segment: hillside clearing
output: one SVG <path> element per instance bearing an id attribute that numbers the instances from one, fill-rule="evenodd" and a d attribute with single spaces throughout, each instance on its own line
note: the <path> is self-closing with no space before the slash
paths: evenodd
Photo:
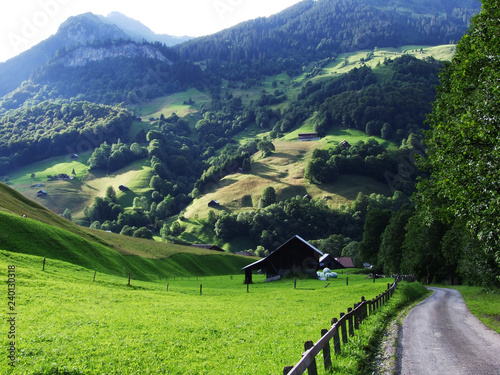
<path id="1" fill-rule="evenodd" d="M 278 200 L 284 200 L 294 197 L 308 194 L 314 198 L 324 198 L 329 206 L 336 209 L 341 204 L 351 203 L 361 191 L 366 194 L 376 193 L 388 196 L 392 194 L 388 186 L 369 177 L 344 175 L 339 178 L 334 184 L 318 185 L 309 184 L 303 177 L 306 166 L 315 148 L 326 148 L 326 140 L 311 142 L 285 141 L 277 140 L 273 142 L 276 149 L 272 156 L 262 159 L 260 153 L 254 154 L 251 172 L 246 174 L 239 173 L 228 175 L 218 182 L 207 187 L 205 194 L 198 198 L 186 209 L 184 216 L 190 220 L 196 217 L 205 218 L 210 210 L 208 203 L 212 200 L 216 200 L 221 204 L 217 210 L 236 213 L 258 208 L 258 203 L 263 191 L 266 187 L 271 186 L 276 190 Z"/>

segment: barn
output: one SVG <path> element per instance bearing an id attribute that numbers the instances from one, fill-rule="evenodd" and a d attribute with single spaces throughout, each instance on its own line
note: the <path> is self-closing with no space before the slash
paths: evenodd
<path id="1" fill-rule="evenodd" d="M 301 273 L 310 275 L 316 278 L 316 273 L 319 268 L 319 260 L 323 255 L 323 253 L 300 237 L 296 235 L 283 244 L 268 256 L 241 269 L 245 272 L 245 283 L 248 284 L 252 283 L 252 271 L 259 271 L 266 274 L 267 279 L 276 280 L 291 273 Z"/>

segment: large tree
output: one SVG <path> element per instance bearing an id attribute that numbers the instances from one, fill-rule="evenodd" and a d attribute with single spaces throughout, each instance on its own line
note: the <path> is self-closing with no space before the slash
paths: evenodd
<path id="1" fill-rule="evenodd" d="M 468 32 L 458 44 L 456 54 L 451 63 L 446 66 L 443 72 L 437 98 L 429 119 L 430 130 L 427 134 L 426 140 L 428 159 L 423 163 L 430 174 L 428 179 L 419 184 L 419 200 L 420 206 L 430 219 L 435 218 L 451 222 L 454 217 L 462 218 L 486 251 L 495 252 L 497 261 L 500 265 L 500 85 L 500 9 L 497 1 L 483 0 L 483 8 L 480 14 L 473 18 Z"/>

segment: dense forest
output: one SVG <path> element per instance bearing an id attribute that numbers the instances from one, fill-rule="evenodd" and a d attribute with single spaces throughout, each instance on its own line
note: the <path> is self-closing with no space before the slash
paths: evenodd
<path id="1" fill-rule="evenodd" d="M 372 49 L 376 47 L 397 46 L 408 44 L 435 45 L 457 42 L 467 29 L 469 19 L 480 7 L 480 3 L 466 5 L 461 2 L 452 6 L 450 1 L 442 5 L 437 2 L 421 14 L 390 8 L 375 1 L 347 0 L 338 1 L 322 0 L 317 1 L 307 0 L 276 15 L 247 22 L 211 36 L 196 39 L 175 47 L 183 59 L 194 61 L 207 61 L 207 70 L 232 81 L 247 81 L 260 78 L 263 74 L 272 75 L 285 71 L 291 76 L 301 73 L 303 68 L 313 62 L 336 56 L 341 53 L 364 49 Z"/>
<path id="2" fill-rule="evenodd" d="M 124 107 L 119 105 L 113 107 L 87 102 L 74 102 L 54 103 L 44 102 L 38 105 L 13 111 L 0 118 L 0 173 L 4 174 L 13 169 L 55 156 L 91 150 L 105 141 L 109 142 L 116 141 L 120 138 L 126 139 L 133 119 L 132 113 Z"/>

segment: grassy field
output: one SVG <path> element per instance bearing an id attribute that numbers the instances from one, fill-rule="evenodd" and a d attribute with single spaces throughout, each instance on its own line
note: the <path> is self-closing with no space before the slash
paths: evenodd
<path id="1" fill-rule="evenodd" d="M 85 206 L 91 206 L 95 197 L 99 196 L 103 197 L 107 188 L 113 186 L 118 195 L 119 202 L 125 207 L 131 207 L 135 196 L 146 194 L 150 191 L 149 184 L 152 172 L 150 164 L 146 159 L 134 162 L 126 167 L 109 174 L 98 172 L 89 172 L 87 163 L 90 153 L 81 155 L 78 160 L 70 160 L 68 156 L 55 157 L 21 168 L 9 176 L 9 185 L 19 191 L 28 198 L 37 202 L 57 213 L 62 214 L 66 208 L 70 209 L 76 219 L 80 217 Z M 75 177 L 69 181 L 47 181 L 47 175 L 56 175 L 63 173 Z M 118 185 L 127 185 L 131 190 L 126 193 L 119 192 Z M 37 192 L 42 189 L 47 191 L 48 195 L 41 197 L 37 197 Z M 42 187 L 37 187 L 36 184 L 42 184 Z M 35 177 L 31 178 L 32 173 Z"/>
<path id="2" fill-rule="evenodd" d="M 192 88 L 186 91 L 158 98 L 145 102 L 133 107 L 138 112 L 140 116 L 147 120 L 151 117 L 158 118 L 163 114 L 166 118 L 167 117 L 174 113 L 181 117 L 198 112 L 201 105 L 209 105 L 211 102 L 211 98 L 208 94 L 201 92 L 194 88 Z M 189 101 L 190 98 L 195 104 L 183 104 Z"/>
<path id="3" fill-rule="evenodd" d="M 385 59 L 394 59 L 403 55 L 410 55 L 420 59 L 431 57 L 443 61 L 451 61 L 455 51 L 455 45 L 430 46 L 410 45 L 397 48 L 377 48 L 374 50 L 363 50 L 352 53 L 340 54 L 336 60 L 326 66 L 323 70 L 323 75 L 340 75 L 346 73 L 355 68 L 359 68 L 364 65 L 374 68 L 383 63 Z M 371 57 L 368 59 L 369 53 Z M 321 74 L 318 78 L 322 76 Z"/>
<path id="4" fill-rule="evenodd" d="M 321 329 L 329 327 L 330 321 L 358 301 L 362 295 L 371 299 L 385 290 L 388 279 L 375 283 L 360 276 L 341 274 L 326 287 L 327 282 L 312 280 L 298 280 L 297 289 L 293 289 L 293 280 L 285 280 L 271 284 L 263 283 L 263 277 L 257 276 L 248 294 L 241 274 L 232 276 L 173 278 L 154 283 L 132 281 L 131 286 L 127 286 L 127 279 L 98 274 L 94 283 L 91 270 L 54 260 L 45 271 L 41 271 L 41 258 L 33 256 L 0 251 L 0 268 L 5 279 L 9 265 L 15 265 L 16 283 L 15 305 L 16 317 L 16 369 L 8 372 L 7 355 L 0 356 L 0 367 L 5 374 L 159 374 L 280 374 L 284 366 L 294 364 L 300 358 L 305 340 L 319 340 Z M 1 351 L 7 352 L 7 334 L 0 339 Z M 2 328 L 7 332 L 9 323 L 4 319 Z M 349 287 L 344 281 L 349 276 Z"/>

